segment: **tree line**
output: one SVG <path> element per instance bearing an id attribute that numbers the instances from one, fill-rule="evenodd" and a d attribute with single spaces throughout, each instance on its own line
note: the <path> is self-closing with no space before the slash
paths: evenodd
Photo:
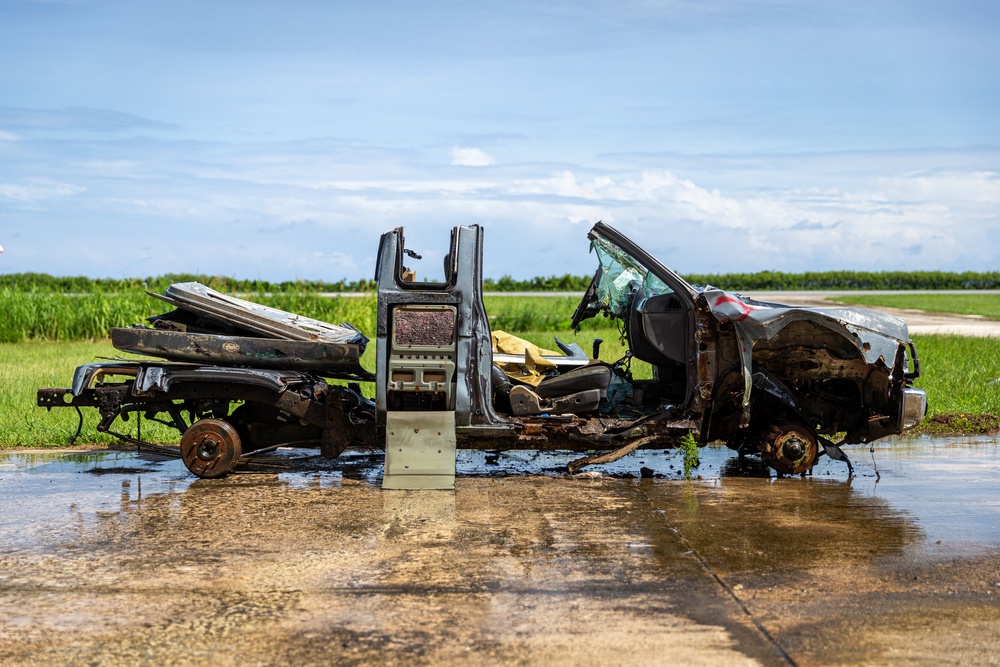
<path id="1" fill-rule="evenodd" d="M 1000 271 L 984 272 L 904 271 L 832 271 L 793 273 L 773 271 L 750 273 L 690 274 L 682 276 L 693 285 L 709 285 L 732 291 L 831 290 L 957 290 L 1000 289 Z M 143 290 L 161 292 L 173 283 L 197 281 L 224 293 L 263 294 L 296 294 L 354 292 L 374 292 L 376 287 L 373 279 L 328 281 L 318 280 L 300 280 L 279 282 L 190 274 L 167 274 L 162 276 L 142 278 L 115 278 L 62 277 L 41 273 L 0 274 L 0 286 L 11 290 L 68 294 L 115 293 Z M 558 275 L 521 280 L 505 275 L 498 279 L 484 278 L 483 287 L 486 292 L 582 292 L 588 287 L 592 276 Z"/>

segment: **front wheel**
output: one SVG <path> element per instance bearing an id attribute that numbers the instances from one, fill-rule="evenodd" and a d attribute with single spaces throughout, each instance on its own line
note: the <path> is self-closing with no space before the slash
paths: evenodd
<path id="1" fill-rule="evenodd" d="M 817 439 L 810 429 L 800 424 L 788 423 L 773 426 L 764 433 L 760 449 L 762 460 L 781 474 L 801 474 L 811 469 L 817 461 L 819 452 Z"/>

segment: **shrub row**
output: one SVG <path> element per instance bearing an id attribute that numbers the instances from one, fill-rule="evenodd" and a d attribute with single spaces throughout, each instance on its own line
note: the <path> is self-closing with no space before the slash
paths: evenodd
<path id="1" fill-rule="evenodd" d="M 1000 289 L 1000 271 L 985 272 L 899 271 L 874 272 L 858 271 L 833 271 L 793 273 L 763 271 L 755 273 L 689 274 L 682 276 L 693 285 L 710 285 L 732 291 L 827 290 L 959 290 Z M 535 277 L 529 280 L 516 280 L 507 275 L 497 280 L 484 279 L 484 290 L 501 292 L 524 291 L 550 292 L 555 291 L 584 291 L 589 285 L 591 276 L 566 276 Z"/>
<path id="2" fill-rule="evenodd" d="M 373 280 L 325 282 L 320 280 L 312 281 L 301 280 L 280 282 L 240 279 L 229 277 L 192 274 L 168 274 L 156 277 L 115 279 L 111 278 L 60 277 L 42 273 L 17 273 L 13 274 L 0 274 L 0 286 L 17 290 L 61 293 L 66 294 L 112 293 L 148 290 L 161 293 L 171 284 L 183 282 L 199 282 L 224 293 L 251 293 L 255 294 L 278 293 L 361 292 L 375 291 L 375 284 Z"/>
<path id="3" fill-rule="evenodd" d="M 869 272 L 863 271 L 833 271 L 794 273 L 764 271 L 755 273 L 711 274 L 689 275 L 684 278 L 693 284 L 700 285 L 710 284 L 728 290 L 888 290 L 959 290 L 1000 289 L 1000 271 L 984 272 L 902 271 Z"/>
<path id="4" fill-rule="evenodd" d="M 885 272 L 835 271 L 792 273 L 764 271 L 755 273 L 689 274 L 684 278 L 694 285 L 712 285 L 729 290 L 916 290 L 951 290 L 1000 289 L 1000 272 L 889 271 Z M 273 282 L 187 274 L 170 274 L 149 278 L 97 279 L 82 277 L 58 277 L 40 273 L 0 274 L 0 286 L 14 290 L 77 294 L 131 292 L 145 289 L 161 292 L 172 283 L 197 281 L 225 293 L 272 294 L 311 294 L 325 292 L 370 292 L 375 290 L 375 282 L 369 279 L 329 282 L 320 280 Z M 517 280 L 509 276 L 484 279 L 483 288 L 489 292 L 583 292 L 590 283 L 591 276 L 559 276 L 537 277 L 526 280 Z"/>

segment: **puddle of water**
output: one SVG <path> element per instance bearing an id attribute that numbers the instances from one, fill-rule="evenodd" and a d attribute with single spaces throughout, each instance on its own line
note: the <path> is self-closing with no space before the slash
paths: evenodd
<path id="1" fill-rule="evenodd" d="M 1000 545 L 1000 490 L 997 485 L 1000 474 L 1000 439 L 988 437 L 962 438 L 924 438 L 898 439 L 876 448 L 875 459 L 882 478 L 877 482 L 869 476 L 859 479 L 852 485 L 860 491 L 885 500 L 892 506 L 913 516 L 926 535 L 922 545 L 932 555 L 964 554 L 975 553 L 982 547 Z"/>
<path id="2" fill-rule="evenodd" d="M 343 474 L 339 471 L 324 471 L 320 472 L 303 473 L 293 472 L 284 472 L 278 473 L 277 477 L 280 484 L 292 489 L 333 489 L 342 488 Z"/>
<path id="3" fill-rule="evenodd" d="M 74 454 L 34 452 L 0 454 L 0 553 L 23 550 L 34 546 L 72 541 L 94 523 L 98 513 L 118 510 L 145 495 L 182 492 L 196 479 L 190 476 L 182 462 L 150 455 L 118 451 L 100 451 Z"/>
<path id="4" fill-rule="evenodd" d="M 858 475 L 849 480 L 844 464 L 823 458 L 810 478 L 777 478 L 752 458 L 742 470 L 730 450 L 720 447 L 704 447 L 693 482 L 684 482 L 681 454 L 673 450 L 648 450 L 594 469 L 603 475 L 594 481 L 572 480 L 572 484 L 607 484 L 607 477 L 633 477 L 660 498 L 693 521 L 713 503 L 745 504 L 741 511 L 720 513 L 710 520 L 747 522 L 755 505 L 777 528 L 760 539 L 782 539 L 781 520 L 800 519 L 800 525 L 838 523 L 892 536 L 901 550 L 934 556 L 971 553 L 1000 546 L 1000 496 L 995 485 L 1000 476 L 1000 438 L 923 438 L 886 440 L 877 444 L 874 464 L 866 446 L 847 449 Z M 71 542 L 102 514 L 118 511 L 153 494 L 183 495 L 197 479 L 189 474 L 180 461 L 131 452 L 92 452 L 81 454 L 32 452 L 0 454 L 0 553 Z M 381 475 L 381 456 L 351 451 L 333 462 L 320 459 L 294 460 L 295 453 L 285 454 L 289 468 L 251 475 L 237 474 L 211 484 L 234 485 L 278 485 L 292 490 L 341 489 L 346 477 L 377 485 Z M 457 463 L 458 477 L 526 475 L 564 476 L 565 465 L 579 454 L 526 451 L 495 453 L 460 449 Z M 641 467 L 654 479 L 638 480 Z"/>

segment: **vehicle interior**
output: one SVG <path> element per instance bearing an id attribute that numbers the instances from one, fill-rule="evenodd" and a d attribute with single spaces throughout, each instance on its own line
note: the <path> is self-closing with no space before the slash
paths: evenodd
<path id="1" fill-rule="evenodd" d="M 688 397 L 688 373 L 693 317 L 684 300 L 643 264 L 607 239 L 592 236 L 600 265 L 570 324 L 579 334 L 582 321 L 603 313 L 616 325 L 626 352 L 614 361 L 600 361 L 600 341 L 583 341 L 590 354 L 577 342 L 567 344 L 555 337 L 551 351 L 504 332 L 491 332 L 493 366 L 490 372 L 493 409 L 500 415 L 526 416 L 552 414 L 619 413 L 651 412 L 684 405 Z M 450 251 L 443 259 L 445 282 L 417 282 L 416 277 L 420 272 L 409 267 L 423 256 L 399 243 L 393 275 L 410 294 L 424 290 L 452 290 L 456 275 L 469 268 L 455 256 L 457 249 L 454 231 Z M 390 394 L 392 405 L 401 406 L 403 399 L 395 392 Z M 632 371 L 633 360 L 644 362 L 639 373 Z M 481 279 L 473 296 L 481 304 Z M 400 316 L 409 317 L 401 305 L 395 307 Z M 400 369 L 399 377 L 414 371 Z M 409 389 L 390 380 L 390 386 Z"/>

